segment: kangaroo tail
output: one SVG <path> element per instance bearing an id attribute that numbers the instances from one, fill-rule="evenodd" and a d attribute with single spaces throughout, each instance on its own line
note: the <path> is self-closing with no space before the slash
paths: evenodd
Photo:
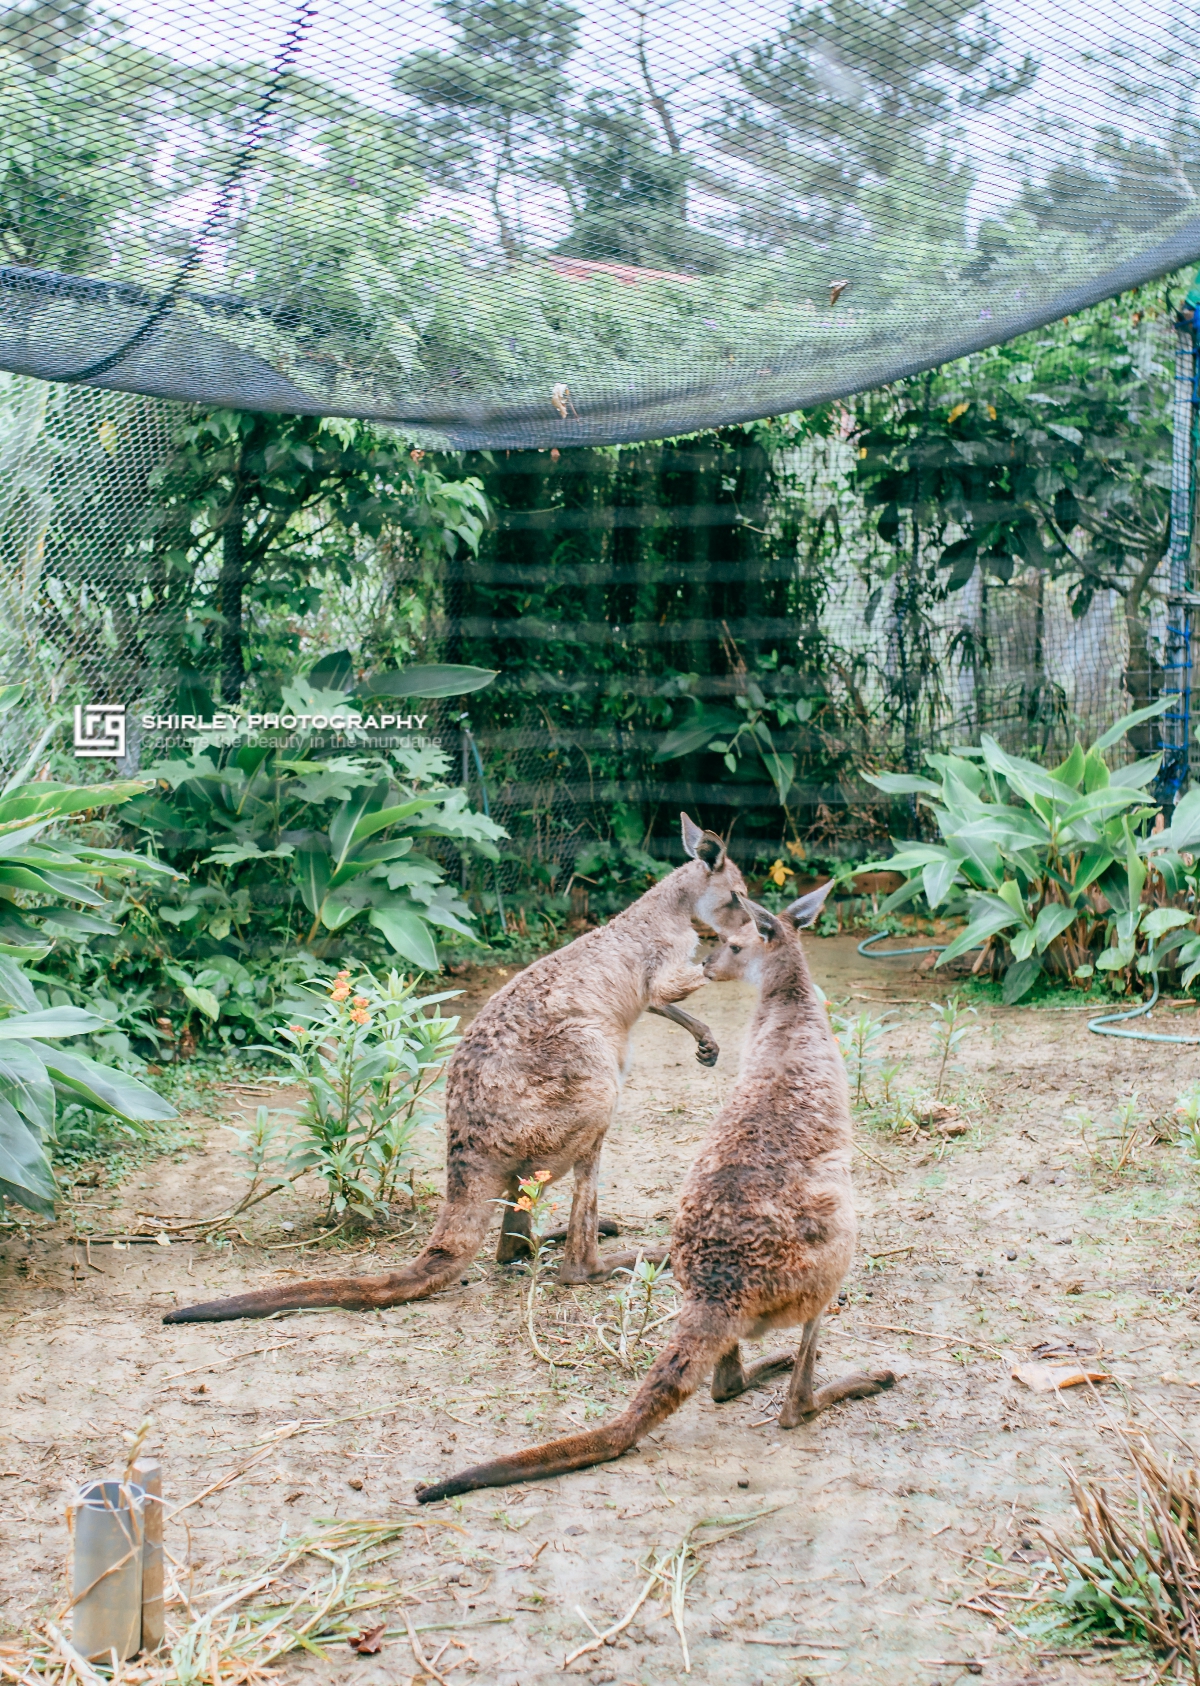
<path id="1" fill-rule="evenodd" d="M 318 1277 L 174 1310 L 162 1318 L 166 1324 L 209 1322 L 268 1317 L 279 1311 L 326 1307 L 360 1310 L 377 1309 L 426 1298 L 450 1284 L 475 1256 L 492 1215 L 492 1203 L 486 1195 L 465 1209 L 460 1207 L 444 1212 L 423 1250 L 414 1261 L 397 1270 L 377 1275 Z"/>
<path id="2" fill-rule="evenodd" d="M 555 1476 L 620 1457 L 694 1393 L 716 1361 L 737 1340 L 737 1328 L 729 1318 L 707 1306 L 685 1306 L 676 1335 L 655 1362 L 628 1408 L 612 1421 L 592 1431 L 536 1446 L 468 1469 L 443 1481 L 416 1487 L 418 1503 L 427 1504 L 481 1488 Z"/>

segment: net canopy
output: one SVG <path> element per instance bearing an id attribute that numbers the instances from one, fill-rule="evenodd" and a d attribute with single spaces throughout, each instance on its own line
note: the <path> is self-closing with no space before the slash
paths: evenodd
<path id="1" fill-rule="evenodd" d="M 260 0 L 27 0 L 0 13 L 0 368 L 52 380 L 233 408 L 374 418 L 457 448 L 599 444 L 655 437 L 813 406 L 1009 338 L 1200 257 L 1200 68 L 1191 21 L 1152 0 L 745 0 Z"/>

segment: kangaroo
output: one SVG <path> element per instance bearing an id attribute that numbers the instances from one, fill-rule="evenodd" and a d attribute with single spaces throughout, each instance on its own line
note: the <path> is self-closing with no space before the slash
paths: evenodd
<path id="1" fill-rule="evenodd" d="M 422 1253 L 402 1269 L 374 1276 L 316 1278 L 171 1311 L 166 1323 L 203 1322 L 267 1316 L 279 1310 L 328 1306 L 368 1310 L 426 1298 L 454 1281 L 478 1251 L 498 1202 L 506 1202 L 497 1257 L 504 1263 L 533 1252 L 529 1215 L 515 1207 L 520 1179 L 549 1170 L 551 1182 L 574 1170 L 575 1190 L 557 1279 L 565 1284 L 597 1281 L 637 1259 L 631 1251 L 600 1257 L 597 1194 L 600 1151 L 618 1102 L 629 1056 L 630 1031 L 643 1011 L 656 1012 L 684 1026 L 696 1039 L 700 1063 L 713 1065 L 720 1053 L 707 1028 L 675 1005 L 707 981 L 694 956 L 694 915 L 724 935 L 745 927 L 744 881 L 719 838 L 680 815 L 686 861 L 605 926 L 591 931 L 522 970 L 484 1005 L 447 1064 L 447 1193 L 441 1214 Z"/>
<path id="2" fill-rule="evenodd" d="M 895 1383 L 890 1370 L 853 1374 L 813 1391 L 816 1345 L 821 1313 L 835 1296 L 852 1259 L 856 1230 L 850 1177 L 851 1122 L 845 1074 L 822 1001 L 813 985 L 797 930 L 813 922 L 829 889 L 827 885 L 793 903 L 781 917 L 742 899 L 759 935 L 729 936 L 703 965 L 710 981 L 747 977 L 759 983 L 759 1003 L 746 1038 L 739 1075 L 684 1182 L 670 1247 L 672 1267 L 685 1296 L 675 1336 L 655 1362 L 627 1410 L 605 1426 L 478 1465 L 442 1482 L 417 1487 L 417 1500 L 426 1504 L 479 1488 L 556 1475 L 617 1458 L 688 1399 L 711 1370 L 713 1399 L 723 1403 L 781 1373 L 792 1372 L 778 1424 L 789 1429 L 841 1400 L 873 1396 Z M 776 1354 L 746 1368 L 738 1344 L 771 1329 L 801 1324 L 799 1351 Z"/>

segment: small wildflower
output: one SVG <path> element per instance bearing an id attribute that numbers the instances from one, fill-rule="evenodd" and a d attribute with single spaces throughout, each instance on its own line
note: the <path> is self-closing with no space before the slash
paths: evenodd
<path id="1" fill-rule="evenodd" d="M 304 1027 L 299 1024 L 291 1024 L 287 1027 L 291 1032 L 298 1035 L 303 1033 Z"/>
<path id="2" fill-rule="evenodd" d="M 351 1011 L 350 1016 L 353 1021 L 358 1024 L 364 1026 L 370 1023 L 370 1014 L 363 1008 L 356 1008 Z"/>
<path id="3" fill-rule="evenodd" d="M 343 1002 L 349 997 L 350 993 L 349 985 L 345 984 L 339 984 L 330 992 L 331 998 L 334 1002 Z"/>
<path id="4" fill-rule="evenodd" d="M 778 887 L 782 887 L 790 873 L 790 869 L 783 863 L 782 859 L 777 859 L 772 865 L 768 874 L 769 879 Z"/>
<path id="5" fill-rule="evenodd" d="M 369 998 L 365 996 L 360 995 L 354 997 L 352 1005 L 356 1008 L 368 1007 L 370 1005 Z"/>
<path id="6" fill-rule="evenodd" d="M 521 1195 L 515 1203 L 516 1210 L 529 1211 L 532 1209 L 532 1202 L 528 1195 Z"/>
<path id="7" fill-rule="evenodd" d="M 337 974 L 337 980 L 349 979 L 352 975 L 349 969 L 344 969 Z"/>
<path id="8" fill-rule="evenodd" d="M 534 1180 L 540 1183 L 547 1183 L 551 1181 L 551 1172 L 547 1169 L 534 1171 Z"/>

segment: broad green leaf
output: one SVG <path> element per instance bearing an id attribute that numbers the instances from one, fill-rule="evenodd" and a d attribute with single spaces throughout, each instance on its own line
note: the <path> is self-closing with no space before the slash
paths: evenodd
<path id="1" fill-rule="evenodd" d="M 1121 718 L 1096 740 L 1092 746 L 1092 750 L 1098 752 L 1114 745 L 1134 726 L 1164 713 L 1179 699 L 1176 693 L 1161 698 L 1154 703 Z"/>
<path id="2" fill-rule="evenodd" d="M 1033 930 L 1035 945 L 1038 953 L 1043 953 L 1050 943 L 1070 927 L 1080 916 L 1080 910 L 1057 903 L 1048 903 L 1039 911 Z"/>
<path id="3" fill-rule="evenodd" d="M 883 773 L 877 774 L 863 773 L 864 780 L 890 795 L 923 794 L 939 797 L 942 793 L 942 786 L 918 775 Z"/>
<path id="4" fill-rule="evenodd" d="M 414 817 L 439 806 L 438 798 L 418 798 L 402 804 L 368 813 L 359 820 L 352 831 L 352 842 L 358 844 L 388 826 Z"/>
<path id="5" fill-rule="evenodd" d="M 1061 782 L 1077 789 L 1083 780 L 1086 767 L 1086 755 L 1077 736 L 1071 753 L 1059 767 L 1053 770 L 1054 776 Z"/>
<path id="6" fill-rule="evenodd" d="M 1010 879 L 1005 882 L 997 892 L 998 899 L 1005 904 L 1024 921 L 1029 922 L 1029 915 L 1019 886 L 1015 880 Z"/>
<path id="7" fill-rule="evenodd" d="M 373 908 L 369 916 L 369 922 L 380 931 L 396 951 L 426 971 L 435 972 L 438 966 L 436 948 L 428 925 L 410 904 L 395 903 L 383 908 Z"/>
<path id="8" fill-rule="evenodd" d="M 1138 803 L 1142 798 L 1139 792 L 1120 787 L 1115 782 L 1111 785 L 1085 794 L 1064 808 L 1058 817 L 1060 826 L 1068 827 L 1085 818 L 1092 818 L 1119 812 Z"/>
<path id="9" fill-rule="evenodd" d="M 1019 923 L 1021 917 L 994 897 L 975 898 L 971 905 L 971 919 L 966 929 L 953 940 L 938 958 L 937 965 L 941 966 L 980 945 L 989 938 Z"/>
<path id="10" fill-rule="evenodd" d="M 1170 824 L 1164 831 L 1150 836 L 1139 844 L 1139 851 L 1143 853 L 1169 848 L 1181 851 L 1190 851 L 1200 846 L 1200 786 L 1187 792 L 1175 806 Z"/>
<path id="11" fill-rule="evenodd" d="M 947 897 L 955 881 L 959 876 L 957 863 L 950 858 L 939 862 L 926 864 L 922 872 L 922 880 L 927 901 L 931 909 L 936 909 Z"/>
<path id="12" fill-rule="evenodd" d="M 1117 945 L 1106 950 L 1096 959 L 1095 965 L 1098 970 L 1122 970 L 1132 962 L 1134 954 L 1134 946 L 1131 942 Z"/>
<path id="13" fill-rule="evenodd" d="M 1146 799 L 1145 792 L 1157 775 L 1161 767 L 1162 755 L 1159 753 L 1119 767 L 1111 772 L 1111 784 L 1119 787 L 1135 789 Z"/>
<path id="14" fill-rule="evenodd" d="M 763 753 L 763 761 L 775 786 L 780 804 L 784 804 L 794 779 L 795 767 L 795 759 L 792 754 Z"/>
<path id="15" fill-rule="evenodd" d="M 1086 850 L 1080 857 L 1073 888 L 1078 892 L 1085 890 L 1111 866 L 1116 858 L 1112 852 L 1102 847 Z"/>
<path id="16" fill-rule="evenodd" d="M 11 1042 L 0 1048 L 0 1096 L 46 1137 L 53 1132 L 55 1117 L 55 1095 L 44 1066 L 31 1047 Z"/>
<path id="17" fill-rule="evenodd" d="M 462 664 L 429 664 L 373 674 L 362 685 L 363 696 L 415 697 L 431 699 L 463 695 L 485 688 L 493 682 L 500 671 Z"/>
<path id="18" fill-rule="evenodd" d="M 252 842 L 244 844 L 221 844 L 202 860 L 201 864 L 214 864 L 229 868 L 248 861 L 289 858 L 295 854 L 295 846 L 290 843 L 282 843 L 277 848 L 266 850 Z"/>
<path id="19" fill-rule="evenodd" d="M 1153 941 L 1161 938 L 1167 931 L 1189 924 L 1194 916 L 1180 909 L 1167 907 L 1158 907 L 1145 914 L 1142 920 L 1142 929 Z"/>
<path id="20" fill-rule="evenodd" d="M 1033 928 L 1025 928 L 1015 934 L 1011 940 L 1010 945 L 1013 956 L 1018 962 L 1027 960 L 1033 951 L 1035 940 L 1035 932 Z"/>
<path id="21" fill-rule="evenodd" d="M 32 1013 L 39 1010 L 40 1004 L 28 975 L 23 968 L 15 965 L 7 958 L 0 961 L 0 1000 L 18 1008 L 23 1012 Z"/>
<path id="22" fill-rule="evenodd" d="M 331 860 L 328 850 L 318 842 L 308 845 L 297 853 L 296 866 L 301 896 L 305 906 L 314 917 L 318 915 L 329 886 L 331 871 Z"/>
<path id="23" fill-rule="evenodd" d="M 108 1027 L 107 1021 L 97 1015 L 76 1007 L 64 1006 L 29 1012 L 17 1013 L 0 1020 L 0 1041 L 47 1037 L 55 1038 L 85 1034 Z"/>
<path id="24" fill-rule="evenodd" d="M 918 875 L 911 878 L 904 884 L 888 896 L 881 905 L 881 912 L 886 913 L 892 912 L 914 900 L 922 891 L 922 877 Z"/>
<path id="25" fill-rule="evenodd" d="M 660 762 L 681 757 L 706 747 L 712 740 L 720 735 L 723 727 L 713 724 L 700 724 L 674 730 L 664 737 L 653 757 L 654 762 Z"/>
<path id="26" fill-rule="evenodd" d="M 1033 985 L 1043 969 L 1040 957 L 1036 954 L 1015 963 L 1009 967 L 1005 974 L 1002 987 L 1002 996 L 1005 1004 L 1011 1005 L 1022 999 Z"/>
<path id="27" fill-rule="evenodd" d="M 900 845 L 897 853 L 886 861 L 871 861 L 858 870 L 866 872 L 887 871 L 916 872 L 927 864 L 943 861 L 951 858 L 945 847 L 933 844 L 917 844 L 910 846 Z"/>
<path id="28" fill-rule="evenodd" d="M 187 1000 L 214 1023 L 220 1018 L 220 1004 L 211 990 L 186 984 L 181 991 Z"/>
<path id="29" fill-rule="evenodd" d="M 342 864 L 353 841 L 357 841 L 356 828 L 364 816 L 375 815 L 382 809 L 388 793 L 389 780 L 383 779 L 371 786 L 360 787 L 343 802 L 329 825 L 329 834 L 333 856 L 337 867 Z"/>
<path id="30" fill-rule="evenodd" d="M 47 1216 L 53 1216 L 56 1185 L 43 1143 L 7 1101 L 0 1099 L 0 1194 L 31 1210 Z"/>
<path id="31" fill-rule="evenodd" d="M 38 1042 L 30 1044 L 55 1082 L 73 1091 L 89 1105 L 114 1114 L 128 1122 L 171 1119 L 177 1116 L 175 1108 L 151 1089 L 137 1080 L 87 1057 Z"/>
<path id="32" fill-rule="evenodd" d="M 1092 749 L 1086 756 L 1084 780 L 1084 790 L 1089 792 L 1107 786 L 1110 781 L 1110 771 L 1102 756 Z"/>

